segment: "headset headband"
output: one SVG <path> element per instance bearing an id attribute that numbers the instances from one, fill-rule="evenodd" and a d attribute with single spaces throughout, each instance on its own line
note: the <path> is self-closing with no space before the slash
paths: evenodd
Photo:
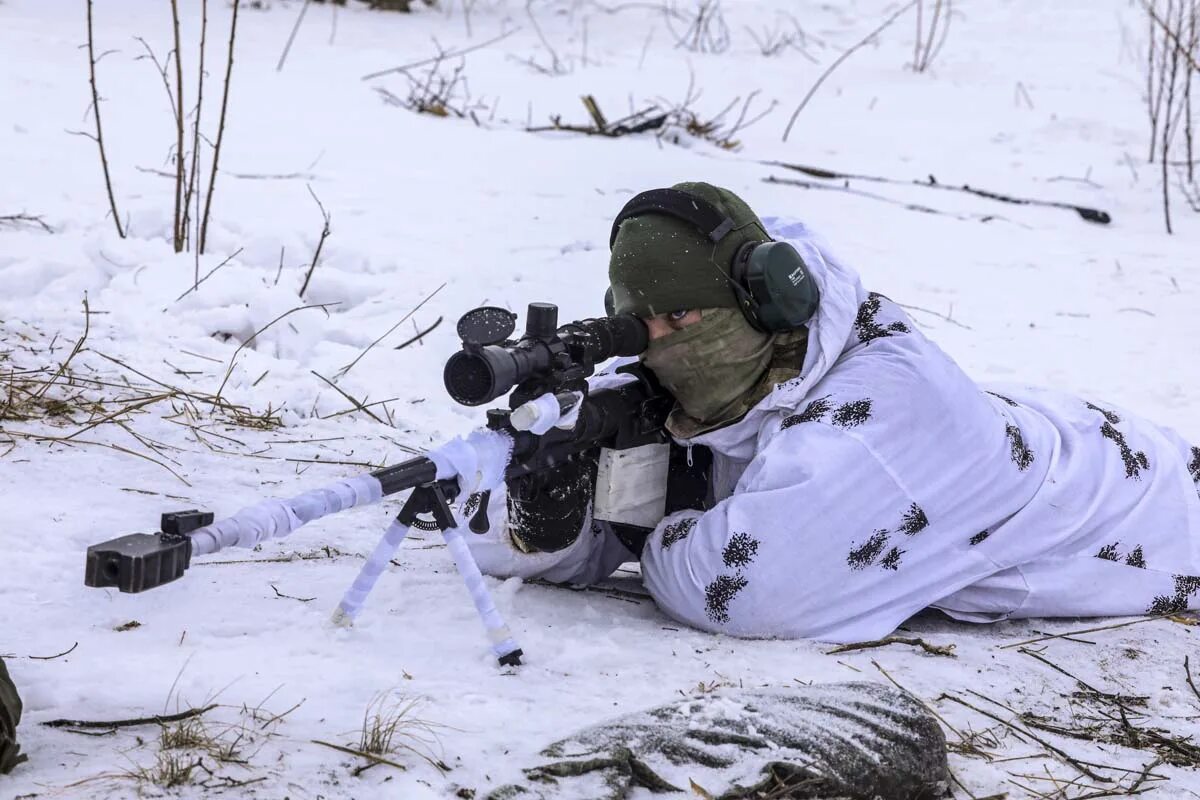
<path id="1" fill-rule="evenodd" d="M 642 192 L 628 201 L 614 221 L 610 236 L 610 250 L 615 242 L 621 224 L 628 219 L 648 213 L 657 213 L 674 217 L 690 224 L 702 232 L 714 243 L 719 242 L 734 229 L 734 222 L 730 217 L 705 200 L 680 190 L 665 188 Z"/>

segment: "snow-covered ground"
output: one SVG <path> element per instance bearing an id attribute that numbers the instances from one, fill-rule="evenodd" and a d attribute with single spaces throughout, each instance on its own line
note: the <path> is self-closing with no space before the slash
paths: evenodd
<path id="1" fill-rule="evenodd" d="M 397 504 L 336 516 L 256 552 L 227 552 L 195 564 L 184 580 L 142 596 L 83 587 L 85 546 L 125 532 L 154 529 L 160 512 L 198 506 L 224 516 L 266 495 L 287 496 L 409 455 L 481 423 L 482 412 L 454 406 L 441 387 L 442 363 L 457 346 L 453 320 L 481 302 L 522 310 L 532 300 L 557 302 L 563 320 L 601 313 L 609 222 L 631 193 L 684 180 L 706 180 L 739 191 L 761 214 L 801 218 L 825 235 L 871 287 L 901 302 L 972 375 L 1088 392 L 1170 424 L 1199 442 L 1200 218 L 1177 202 L 1174 237 L 1164 234 L 1156 169 L 1146 164 L 1142 13 L 1127 0 L 1007 0 L 958 4 L 945 47 L 928 73 L 913 73 L 911 12 L 831 74 L 781 143 L 790 111 L 827 66 L 900 6 L 879 1 L 726 0 L 729 49 L 711 54 L 679 47 L 658 3 L 536 2 L 533 20 L 518 0 L 479 0 L 467 21 L 460 2 L 406 16 L 311 4 L 282 70 L 275 69 L 302 2 L 243 3 L 208 253 L 199 258 L 171 249 L 173 123 L 161 80 L 136 36 L 163 58 L 171 48 L 169 4 L 144 0 L 96 0 L 95 22 L 101 106 L 117 204 L 130 236 L 116 237 L 94 143 L 69 131 L 91 130 L 84 2 L 4 0 L 0 23 L 0 214 L 39 214 L 51 228 L 0 223 L 0 374 L 59 368 L 83 333 L 85 296 L 91 311 L 86 341 L 68 370 L 98 383 L 46 393 L 109 399 L 190 391 L 221 396 L 258 413 L 276 412 L 284 425 L 259 431 L 175 396 L 105 421 L 80 407 L 51 419 L 0 420 L 2 431 L 73 439 L 57 442 L 0 434 L 0 649 L 28 703 L 20 737 L 31 761 L 0 782 L 0 796 L 119 797 L 162 791 L 128 774 L 154 767 L 160 750 L 154 727 L 90 737 L 38 724 L 56 718 L 115 720 L 218 702 L 212 720 L 256 735 L 233 764 L 205 755 L 190 784 L 169 791 L 194 798 L 223 785 L 229 795 L 279 798 L 464 797 L 517 778 L 544 745 L 588 723 L 725 685 L 891 678 L 927 701 L 958 732 L 991 730 L 975 755 L 951 754 L 957 796 L 1076 797 L 1106 786 L 977 712 L 939 696 L 948 692 L 1007 721 L 1026 711 L 1069 722 L 1075 682 L 1008 644 L 1105 621 L 1012 622 L 984 628 L 920 618 L 908 627 L 931 643 L 957 645 L 953 660 L 898 646 L 834 656 L 812 642 L 737 641 L 681 629 L 643 597 L 492 582 L 529 662 L 518 670 L 497 670 L 448 554 L 435 534 L 408 541 L 353 630 L 330 628 L 327 617 Z M 1176 621 L 1157 620 L 1038 645 L 1040 654 L 1101 690 L 1150 696 L 1143 725 L 1200 735 L 1200 697 L 1189 688 L 1183 665 L 1200 632 Z M 607 137 L 525 132 L 559 114 L 565 124 L 588 124 L 580 96 L 591 93 L 609 119 L 686 98 L 703 120 L 736 101 L 768 116 L 737 135 L 741 149 L 727 150 L 688 135 Z M 364 761 L 311 741 L 357 746 L 366 707 L 382 695 L 425 698 L 414 715 L 438 726 L 432 754 L 451 769 L 444 773 L 407 749 L 388 756 L 402 765 L 352 773 Z M 1111 226 L 1088 224 L 1070 210 L 1013 205 L 913 186 L 852 183 L 876 197 L 763 182 L 769 176 L 802 178 L 765 161 L 986 188 L 1101 208 L 1114 215 Z M 403 74 L 362 81 L 365 74 L 487 41 L 511 35 L 446 63 L 444 75 L 461 66 L 475 119 L 418 114 L 385 101 L 410 96 Z M 1095 770 L 1127 787 L 1155 752 L 1039 734 L 1076 758 L 1136 771 Z M 214 0 L 209 11 L 205 129 L 213 137 L 230 7 Z M 1164 764 L 1140 787 L 1159 797 L 1200 796 L 1200 773 Z M 792 32 L 790 14 L 808 34 L 803 47 L 764 57 L 749 31 Z M 195 72 L 199 2 L 183 11 L 184 70 Z M 323 221 L 311 188 L 332 219 L 305 297 L 299 297 Z M 372 409 L 374 420 L 324 383 L 379 340 L 337 383 Z M 297 306 L 322 305 L 293 312 L 236 352 L 253 333 Z M 394 349 L 441 318 L 446 321 L 417 343 Z M 945 214 L 920 213 L 879 198 L 934 207 Z"/>

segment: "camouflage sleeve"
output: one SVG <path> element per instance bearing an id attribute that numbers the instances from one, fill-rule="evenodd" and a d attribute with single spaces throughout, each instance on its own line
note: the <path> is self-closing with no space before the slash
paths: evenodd
<path id="1" fill-rule="evenodd" d="M 0 774 L 6 774 L 27 758 L 20 754 L 20 749 L 16 741 L 16 728 L 21 718 L 22 704 L 2 659 L 0 659 Z"/>

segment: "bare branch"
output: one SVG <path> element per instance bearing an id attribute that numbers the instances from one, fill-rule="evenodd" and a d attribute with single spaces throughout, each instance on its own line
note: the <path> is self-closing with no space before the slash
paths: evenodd
<path id="1" fill-rule="evenodd" d="M 93 0 L 87 0 L 87 24 L 90 83 L 92 95 L 92 108 L 96 125 L 96 134 L 94 138 L 97 143 L 113 220 L 120 238 L 125 238 L 126 234 L 121 224 L 120 217 L 116 204 L 106 152 L 103 139 L 100 109 L 100 98 L 98 93 L 95 68 L 97 60 L 94 54 L 93 13 Z"/>
<path id="2" fill-rule="evenodd" d="M 228 53 L 227 68 L 224 81 L 223 95 L 218 127 L 218 132 L 214 147 L 212 168 L 203 215 L 201 220 L 198 246 L 200 254 L 205 251 L 208 227 L 219 164 L 219 158 L 225 130 L 230 85 L 234 59 L 237 23 L 240 0 L 233 0 L 233 11 L 228 44 Z"/>

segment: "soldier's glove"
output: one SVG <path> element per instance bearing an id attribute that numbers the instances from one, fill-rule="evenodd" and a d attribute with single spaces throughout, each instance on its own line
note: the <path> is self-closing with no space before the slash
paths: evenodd
<path id="1" fill-rule="evenodd" d="M 592 503 L 598 463 L 598 450 L 594 449 L 572 456 L 549 470 L 544 470 L 507 482 L 507 495 L 509 532 L 516 545 L 526 552 L 556 552 L 574 543 L 582 531 Z"/>

